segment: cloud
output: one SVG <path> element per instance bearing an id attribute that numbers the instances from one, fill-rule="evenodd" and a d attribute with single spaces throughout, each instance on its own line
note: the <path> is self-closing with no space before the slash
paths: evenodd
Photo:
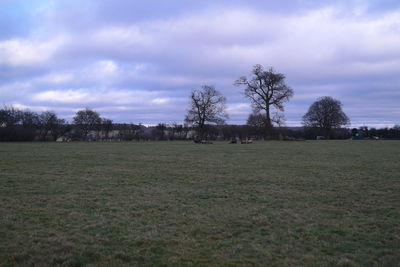
<path id="1" fill-rule="evenodd" d="M 84 39 L 79 38 L 79 43 L 66 48 L 65 53 L 88 58 L 98 56 L 115 59 L 122 62 L 131 61 L 153 65 L 169 75 L 191 75 L 196 72 L 204 78 L 208 77 L 219 78 L 224 75 L 246 71 L 255 63 L 260 63 L 273 66 L 299 79 L 312 79 L 316 76 L 320 79 L 329 77 L 342 78 L 365 74 L 384 75 L 391 73 L 400 65 L 399 58 L 400 35 L 398 30 L 400 23 L 400 11 L 394 11 L 376 16 L 369 16 L 356 10 L 350 16 L 348 10 L 344 11 L 333 7 L 328 7 L 303 13 L 284 16 L 248 9 L 214 10 L 172 18 L 125 25 L 115 25 L 102 28 L 96 28 L 86 35 Z"/>
<path id="2" fill-rule="evenodd" d="M 0 42 L 0 65 L 23 66 L 31 66 L 44 63 L 50 60 L 61 46 L 66 43 L 66 39 L 61 36 L 59 37 L 43 41 L 35 40 L 17 39 L 13 39 L 7 40 Z"/>
<path id="3" fill-rule="evenodd" d="M 86 92 L 82 90 L 74 90 L 58 91 L 52 90 L 54 91 L 47 91 L 41 92 L 33 96 L 33 101 L 40 102 L 45 102 L 66 103 L 80 103 L 85 104 L 91 102 L 93 102 L 89 99 L 90 95 L 89 92 Z"/>
<path id="4" fill-rule="evenodd" d="M 117 27 L 119 26 L 106 27 L 99 30 L 92 35 L 91 38 L 94 43 L 99 43 L 106 46 L 114 46 L 120 44 L 116 48 L 120 49 L 121 47 L 125 47 L 141 45 L 147 45 L 151 44 L 151 39 L 148 38 L 151 36 L 146 35 L 142 32 L 141 28 L 135 25 L 129 26 L 123 26 Z"/>
<path id="5" fill-rule="evenodd" d="M 169 102 L 169 99 L 167 98 L 156 98 L 152 100 L 151 99 L 151 103 L 156 104 L 164 104 Z"/>
<path id="6" fill-rule="evenodd" d="M 231 122 L 244 123 L 250 110 L 250 104 L 242 95 L 243 88 L 234 87 L 232 82 L 243 75 L 249 75 L 252 66 L 257 63 L 272 67 L 286 75 L 288 84 L 295 90 L 295 97 L 287 104 L 286 116 L 290 122 L 299 122 L 311 103 L 321 96 L 330 95 L 343 101 L 345 107 L 359 107 L 347 109 L 350 117 L 359 118 L 372 113 L 395 122 L 397 113 L 384 108 L 395 106 L 399 99 L 400 67 L 400 11 L 398 3 L 391 1 L 380 2 L 374 1 L 331 1 L 323 3 L 319 1 L 229 1 L 216 2 L 207 0 L 198 2 L 174 0 L 151 7 L 143 2 L 109 1 L 72 1 L 42 1 L 32 14 L 40 15 L 41 20 L 33 20 L 30 33 L 11 37 L 7 33 L 0 41 L 0 75 L 8 78 L 0 79 L 0 91 L 8 103 L 19 103 L 29 106 L 63 106 L 72 109 L 82 106 L 91 106 L 117 118 L 120 113 L 120 122 L 131 118 L 130 112 L 135 110 L 137 119 L 165 120 L 170 115 L 170 121 L 183 121 L 189 91 L 204 84 L 211 84 L 228 97 L 228 110 L 231 115 Z M 80 14 L 87 14 L 81 19 L 75 19 Z M 368 108 L 372 105 L 376 106 L 374 110 Z"/>
<path id="7" fill-rule="evenodd" d="M 163 93 L 155 91 L 127 90 L 98 90 L 90 88 L 86 89 L 51 90 L 40 92 L 33 95 L 32 100 L 39 103 L 56 103 L 80 105 L 82 106 L 96 104 L 112 103 L 114 105 L 128 105 L 139 104 L 143 105 L 160 104 L 168 104 L 171 98 L 162 97 Z"/>
<path id="8" fill-rule="evenodd" d="M 73 80 L 73 75 L 72 75 L 69 73 L 50 73 L 38 78 L 37 79 L 36 81 L 40 83 L 48 84 L 53 85 L 58 85 L 67 84 Z"/>

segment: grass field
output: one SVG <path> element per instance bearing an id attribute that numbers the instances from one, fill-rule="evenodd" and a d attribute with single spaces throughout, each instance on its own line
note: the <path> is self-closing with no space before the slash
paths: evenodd
<path id="1" fill-rule="evenodd" d="M 369 266 L 399 266 L 400 258 L 400 141 L 329 141 L 277 142 L 271 141 L 245 145 L 231 145 L 222 142 L 211 145 L 197 145 L 190 142 L 52 143 L 0 143 L 0 262 L 1 266 L 54 265 L 165 265 L 169 266 L 204 265 L 273 265 L 277 266 L 298 265 Z"/>

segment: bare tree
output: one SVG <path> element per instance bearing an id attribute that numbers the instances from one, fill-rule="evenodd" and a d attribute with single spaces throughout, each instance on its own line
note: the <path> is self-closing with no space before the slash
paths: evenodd
<path id="1" fill-rule="evenodd" d="M 83 140 L 86 140 L 88 135 L 90 131 L 97 130 L 98 127 L 101 123 L 101 119 L 99 113 L 96 112 L 90 109 L 86 108 L 86 109 L 78 111 L 73 119 L 76 126 L 80 132 L 81 136 Z"/>
<path id="2" fill-rule="evenodd" d="M 303 117 L 303 124 L 307 127 L 311 127 L 316 128 L 322 131 L 326 138 L 330 138 L 331 133 L 333 129 L 350 124 L 350 121 L 346 114 L 342 110 L 342 105 L 340 101 L 328 96 L 319 98 L 316 102 L 311 105 L 307 113 Z"/>
<path id="3" fill-rule="evenodd" d="M 66 123 L 64 119 L 59 119 L 54 111 L 46 111 L 42 112 L 39 116 L 40 124 L 40 140 L 41 140 L 45 141 L 49 133 L 51 134 L 52 138 L 56 141 L 62 131 L 61 127 L 63 127 L 65 123 Z"/>
<path id="4" fill-rule="evenodd" d="M 190 98 L 191 102 L 185 118 L 185 122 L 198 127 L 198 137 L 200 140 L 204 138 L 205 130 L 207 123 L 216 124 L 223 124 L 228 117 L 226 110 L 226 98 L 212 86 L 208 85 L 204 85 L 200 91 L 196 89 L 192 91 Z"/>
<path id="5" fill-rule="evenodd" d="M 156 140 L 164 140 L 166 139 L 166 135 L 165 133 L 167 129 L 167 125 L 164 123 L 160 123 L 152 130 L 153 138 Z"/>
<path id="6" fill-rule="evenodd" d="M 255 113 L 265 112 L 264 120 L 265 134 L 265 139 L 271 136 L 273 126 L 274 118 L 283 118 L 275 113 L 278 111 L 284 111 L 283 103 L 291 98 L 294 94 L 292 89 L 285 84 L 285 75 L 276 72 L 271 68 L 267 71 L 260 65 L 258 64 L 253 67 L 252 74 L 253 74 L 251 78 L 244 76 L 235 81 L 235 86 L 245 86 L 245 90 L 244 93 L 246 97 L 250 99 Z M 271 119 L 271 114 L 276 114 L 272 117 Z M 272 109 L 276 109 L 274 113 Z"/>

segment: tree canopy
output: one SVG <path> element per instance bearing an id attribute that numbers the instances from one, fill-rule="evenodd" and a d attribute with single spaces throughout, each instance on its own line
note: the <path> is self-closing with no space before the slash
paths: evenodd
<path id="1" fill-rule="evenodd" d="M 243 76 L 234 82 L 236 86 L 245 86 L 244 92 L 245 96 L 252 102 L 254 113 L 265 112 L 264 117 L 265 137 L 267 138 L 271 133 L 273 126 L 274 118 L 282 118 L 282 116 L 277 114 L 277 112 L 284 111 L 283 103 L 289 100 L 294 94 L 292 89 L 285 84 L 285 75 L 280 73 L 276 73 L 272 67 L 266 71 L 261 65 L 258 64 L 253 67 L 252 74 L 250 78 Z M 272 114 L 273 108 L 276 113 Z"/>
<path id="2" fill-rule="evenodd" d="M 311 105 L 307 113 L 303 117 L 303 125 L 307 127 L 311 127 L 320 129 L 323 135 L 324 135 L 328 138 L 330 137 L 332 129 L 339 128 L 342 126 L 349 125 L 350 121 L 346 114 L 342 111 L 342 105 L 340 101 L 329 96 L 325 96 L 320 98 L 315 102 Z"/>
<path id="3" fill-rule="evenodd" d="M 202 90 L 194 89 L 190 96 L 190 105 L 187 111 L 187 114 L 185 118 L 185 122 L 198 127 L 198 138 L 203 140 L 205 131 L 205 127 L 207 123 L 212 124 L 223 124 L 228 117 L 226 110 L 226 98 L 218 91 L 212 86 L 208 85 L 204 85 L 201 89 Z"/>
<path id="4" fill-rule="evenodd" d="M 74 122 L 77 126 L 81 132 L 84 141 L 87 138 L 89 131 L 94 130 L 96 126 L 98 126 L 101 124 L 102 120 L 100 116 L 97 112 L 87 108 L 86 109 L 78 111 L 73 119 Z"/>

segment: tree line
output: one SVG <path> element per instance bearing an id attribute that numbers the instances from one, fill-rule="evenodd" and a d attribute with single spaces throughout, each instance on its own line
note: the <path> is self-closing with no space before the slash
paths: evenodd
<path id="1" fill-rule="evenodd" d="M 292 140 L 305 139 L 314 139 L 318 136 L 323 136 L 327 139 L 368 138 L 400 138 L 400 125 L 392 128 L 377 129 L 365 127 L 351 129 L 345 128 L 351 124 L 349 119 L 342 109 L 341 101 L 328 96 L 317 99 L 303 116 L 302 127 L 284 127 L 284 103 L 294 96 L 294 90 L 285 84 L 285 74 L 275 72 L 273 68 L 266 70 L 260 65 L 255 65 L 249 77 L 243 76 L 235 81 L 234 85 L 243 88 L 244 96 L 250 101 L 253 111 L 249 115 L 245 125 L 227 125 L 226 121 L 229 117 L 226 111 L 226 98 L 211 85 L 204 85 L 199 89 L 192 90 L 184 124 L 165 124 L 161 123 L 156 126 L 147 127 L 141 124 L 114 123 L 111 119 L 101 117 L 99 113 L 88 108 L 80 110 L 76 113 L 71 123 L 58 117 L 56 113 L 51 111 L 46 111 L 39 114 L 28 110 L 20 110 L 10 106 L 0 107 L 0 141 L 43 141 L 70 140 L 186 140 L 190 139 L 199 140 L 230 140 L 239 138 Z"/>
<path id="2" fill-rule="evenodd" d="M 121 141 L 172 140 L 190 140 L 198 138 L 198 129 L 197 125 L 181 124 L 168 124 L 160 123 L 155 126 L 146 126 L 139 124 L 115 123 L 111 119 L 102 118 L 99 113 L 90 109 L 83 109 L 77 112 L 71 123 L 59 118 L 56 113 L 49 111 L 38 113 L 27 110 L 22 110 L 5 106 L 0 109 L 0 141 L 83 141 L 106 141 L 117 140 Z M 251 114 L 245 125 L 205 124 L 202 130 L 202 137 L 207 140 L 226 140 L 251 138 L 258 140 L 264 139 L 265 135 L 264 118 L 259 118 L 255 115 Z M 331 138 L 338 139 L 347 139 L 355 136 L 360 137 L 375 138 L 373 137 L 400 139 L 400 125 L 389 128 L 376 129 L 364 126 L 359 128 L 338 128 L 331 131 Z M 308 127 L 287 127 L 275 126 L 274 131 L 275 138 L 283 140 L 306 139 L 313 139 L 324 132 L 320 128 Z"/>
<path id="3" fill-rule="evenodd" d="M 174 124 L 172 125 L 160 124 L 154 127 L 146 127 L 140 124 L 113 123 L 113 121 L 109 119 L 101 117 L 99 113 L 88 108 L 80 110 L 76 113 L 71 123 L 58 117 L 56 113 L 51 111 L 47 111 L 40 113 L 33 112 L 29 110 L 20 110 L 10 106 L 5 106 L 0 109 L 0 141 L 55 141 L 59 139 L 72 141 L 79 140 L 84 140 L 88 141 L 93 140 L 155 140 L 178 139 L 186 139 L 190 130 L 188 126 Z M 165 132 L 172 132 L 173 134 L 166 135 Z"/>

